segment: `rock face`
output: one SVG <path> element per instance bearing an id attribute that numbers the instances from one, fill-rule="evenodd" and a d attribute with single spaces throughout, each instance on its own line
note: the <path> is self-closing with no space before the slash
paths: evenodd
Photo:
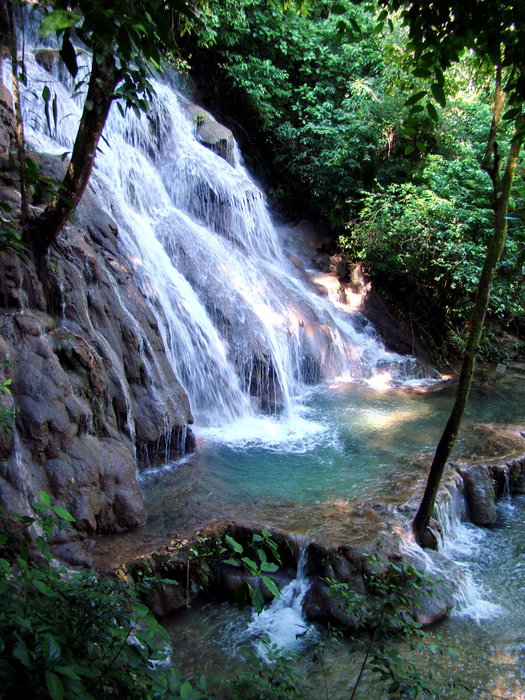
<path id="1" fill-rule="evenodd" d="M 4 153 L 10 151 L 15 145 L 15 125 L 14 121 L 11 92 L 0 82 L 0 153 Z"/>
<path id="2" fill-rule="evenodd" d="M 186 110 L 193 120 L 195 127 L 195 133 L 199 141 L 204 145 L 219 155 L 232 165 L 234 164 L 234 147 L 235 141 L 232 133 L 228 128 L 216 121 L 214 117 L 208 112 L 199 106 L 187 102 Z"/>
<path id="3" fill-rule="evenodd" d="M 50 252 L 48 273 L 41 283 L 32 264 L 0 253 L 0 359 L 9 363 L 1 369 L 12 378 L 13 399 L 17 407 L 15 432 L 0 441 L 0 504 L 23 512 L 37 497 L 39 489 L 49 493 L 54 503 L 66 507 L 77 519 L 76 529 L 83 536 L 134 528 L 145 521 L 146 513 L 136 477 L 137 467 L 146 468 L 152 463 L 182 454 L 193 447 L 193 437 L 187 425 L 192 422 L 188 399 L 169 364 L 154 316 L 133 279 L 131 264 L 118 250 L 116 225 L 88 195 L 80 206 L 74 226 L 68 226 Z"/>
<path id="4" fill-rule="evenodd" d="M 495 524 L 497 519 L 496 498 L 494 485 L 490 475 L 490 471 L 483 465 L 474 465 L 461 470 L 469 512 L 470 518 L 474 524 L 481 525 L 490 525 Z"/>

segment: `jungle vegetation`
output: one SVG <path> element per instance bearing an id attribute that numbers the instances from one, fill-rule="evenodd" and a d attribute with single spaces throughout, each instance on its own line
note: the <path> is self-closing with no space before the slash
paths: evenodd
<path id="1" fill-rule="evenodd" d="M 308 12 L 287 11 L 263 0 L 210 2 L 213 17 L 200 37 L 208 43 L 204 50 L 195 40 L 189 47 L 193 78 L 213 109 L 231 122 L 232 128 L 256 155 L 251 164 L 269 187 L 275 204 L 284 217 L 315 218 L 329 227 L 335 242 L 351 262 L 361 261 L 385 296 L 437 360 L 461 355 L 466 345 L 470 313 L 493 224 L 493 182 L 484 162 L 491 123 L 494 88 L 494 56 L 487 44 L 476 47 L 467 31 L 449 56 L 433 51 L 439 70 L 437 79 L 430 69 L 431 44 L 425 47 L 427 64 L 414 64 L 415 39 L 404 21 L 403 8 L 422 3 L 385 3 L 383 12 L 369 4 L 327 1 L 310 2 Z M 495 360 L 507 358 L 507 350 L 498 342 L 502 330 L 522 337 L 525 319 L 523 197 L 525 190 L 522 160 L 518 161 L 507 215 L 508 235 L 504 254 L 497 270 L 488 309 L 488 323 L 482 336 L 480 358 Z M 510 118 L 500 122 L 497 140 L 498 159 L 504 158 L 511 144 L 513 125 L 521 108 L 515 99 L 506 111 Z M 517 55 L 508 55 L 502 83 L 516 75 Z M 503 3 L 507 19 L 520 25 L 518 3 Z M 479 3 L 471 2 L 467 12 L 477 13 Z"/>

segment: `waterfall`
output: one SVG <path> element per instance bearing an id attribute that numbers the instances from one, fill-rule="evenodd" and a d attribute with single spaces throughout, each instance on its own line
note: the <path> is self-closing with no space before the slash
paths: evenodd
<path id="1" fill-rule="evenodd" d="M 271 219 L 264 194 L 235 157 L 232 164 L 197 141 L 190 103 L 167 82 L 154 81 L 155 92 L 147 113 L 124 115 L 113 105 L 100 145 L 90 185 L 100 204 L 119 225 L 119 245 L 133 267 L 135 277 L 152 310 L 175 371 L 187 391 L 198 425 L 222 425 L 252 414 L 259 409 L 292 413 L 295 399 L 308 384 L 342 377 L 369 379 L 378 368 L 387 369 L 396 377 L 409 375 L 414 361 L 385 351 L 370 323 L 361 315 L 328 301 L 286 257 L 278 232 Z M 64 68 L 54 62 L 52 74 L 29 55 L 25 61 L 29 80 L 22 99 L 27 139 L 33 149 L 58 155 L 71 150 L 81 112 L 82 96 L 72 96 L 72 83 Z M 53 119 L 46 119 L 40 93 L 46 84 L 52 93 Z"/>
<path id="2" fill-rule="evenodd" d="M 243 634 L 244 638 L 257 640 L 256 645 L 257 652 L 263 659 L 268 660 L 267 653 L 268 647 L 289 652 L 297 652 L 306 639 L 311 639 L 315 632 L 314 627 L 305 620 L 301 605 L 311 583 L 306 575 L 307 558 L 306 553 L 306 547 L 302 548 L 298 564 L 296 577 L 281 590 L 281 596 L 277 598 L 259 614 L 254 612 L 251 620 Z"/>
<path id="3" fill-rule="evenodd" d="M 455 603 L 451 612 L 452 616 L 469 618 L 478 623 L 493 618 L 501 613 L 501 606 L 488 600 L 490 594 L 474 579 L 469 560 L 476 557 L 486 536 L 485 530 L 470 523 L 467 517 L 467 508 L 463 491 L 463 482 L 459 474 L 456 473 L 454 481 L 446 486 L 434 509 L 435 518 L 439 522 L 441 529 L 438 553 L 445 556 L 437 556 L 430 550 L 424 550 L 412 540 L 406 544 L 407 551 L 432 575 L 447 580 L 451 579 L 455 587 L 454 596 Z M 457 565 L 452 572 L 448 566 L 447 561 Z"/>

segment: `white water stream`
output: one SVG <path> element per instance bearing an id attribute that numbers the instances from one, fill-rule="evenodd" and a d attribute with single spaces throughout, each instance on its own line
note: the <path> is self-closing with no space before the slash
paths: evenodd
<path id="1" fill-rule="evenodd" d="M 378 367 L 387 368 L 395 378 L 410 376 L 414 361 L 385 351 L 373 328 L 361 315 L 328 301 L 287 259 L 262 193 L 238 160 L 232 165 L 197 141 L 186 101 L 168 83 L 155 82 L 155 94 L 147 114 L 127 113 L 124 119 L 114 105 L 104 132 L 90 184 L 100 204 L 119 224 L 119 244 L 134 269 L 134 274 L 155 315 L 173 367 L 188 393 L 198 425 L 218 426 L 253 417 L 258 409 L 285 409 L 285 414 L 293 417 L 295 401 L 308 383 L 341 377 L 370 379 Z M 71 81 L 62 68 L 50 74 L 29 55 L 25 60 L 30 83 L 22 96 L 27 139 L 35 149 L 58 155 L 71 150 L 80 116 L 81 98 L 71 96 Z M 41 95 L 44 84 L 50 88 L 53 102 L 56 95 L 56 118 L 46 122 Z"/>

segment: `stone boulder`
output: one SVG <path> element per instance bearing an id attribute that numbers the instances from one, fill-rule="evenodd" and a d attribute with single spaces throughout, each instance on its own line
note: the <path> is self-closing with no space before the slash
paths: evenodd
<path id="1" fill-rule="evenodd" d="M 468 506 L 470 518 L 474 524 L 483 526 L 496 524 L 497 519 L 496 498 L 494 485 L 488 469 L 483 465 L 473 465 L 459 470 L 463 479 L 465 494 Z"/>
<path id="2" fill-rule="evenodd" d="M 525 456 L 510 461 L 507 465 L 509 470 L 510 488 L 511 492 L 517 494 L 525 494 Z"/>
<path id="3" fill-rule="evenodd" d="M 204 145 L 216 153 L 232 165 L 234 165 L 234 151 L 235 141 L 232 131 L 217 121 L 209 112 L 198 106 L 190 103 L 186 103 L 185 108 L 195 125 L 195 133 L 198 140 Z"/>

